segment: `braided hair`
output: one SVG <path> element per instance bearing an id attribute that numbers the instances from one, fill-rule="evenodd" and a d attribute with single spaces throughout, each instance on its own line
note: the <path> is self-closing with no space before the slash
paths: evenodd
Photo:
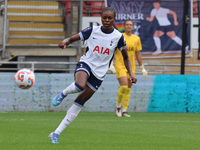
<path id="1" fill-rule="evenodd" d="M 110 7 L 105 7 L 102 9 L 101 16 L 104 12 L 108 11 L 112 12 L 114 15 L 115 18 L 116 16 L 116 12 L 114 8 Z"/>

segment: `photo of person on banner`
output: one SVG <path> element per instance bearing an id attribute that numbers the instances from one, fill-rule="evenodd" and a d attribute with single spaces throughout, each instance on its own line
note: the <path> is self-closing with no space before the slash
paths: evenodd
<path id="1" fill-rule="evenodd" d="M 175 32 L 172 24 L 168 18 L 168 14 L 173 16 L 173 24 L 176 26 L 180 25 L 179 24 L 177 20 L 177 16 L 176 12 L 167 8 L 165 8 L 161 7 L 161 1 L 159 0 L 154 0 L 153 5 L 154 8 L 152 9 L 150 13 L 150 17 L 146 17 L 146 20 L 150 22 L 152 22 L 154 19 L 155 17 L 157 20 L 159 25 L 157 27 L 153 35 L 153 39 L 156 47 L 156 50 L 151 54 L 154 55 L 162 54 L 161 44 L 161 40 L 160 37 L 161 37 L 165 34 L 171 39 L 177 43 L 178 45 L 182 46 L 182 40 L 181 38 L 177 36 Z M 190 46 L 186 46 L 185 51 L 186 49 L 186 54 Z"/>

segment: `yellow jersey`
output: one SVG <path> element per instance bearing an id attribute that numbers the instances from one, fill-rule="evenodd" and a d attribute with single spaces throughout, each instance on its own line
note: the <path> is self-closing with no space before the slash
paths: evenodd
<path id="1" fill-rule="evenodd" d="M 142 49 L 141 41 L 139 36 L 133 34 L 130 36 L 125 33 L 123 33 L 123 35 L 126 41 L 128 55 L 131 63 L 133 75 L 135 76 L 135 72 L 136 68 L 135 63 L 135 52 L 137 51 L 141 51 Z M 118 48 L 115 53 L 115 66 L 117 78 L 118 78 L 123 76 L 128 76 L 124 74 L 126 73 L 127 74 L 127 71 L 125 66 L 124 63 L 123 57 L 120 50 Z"/>

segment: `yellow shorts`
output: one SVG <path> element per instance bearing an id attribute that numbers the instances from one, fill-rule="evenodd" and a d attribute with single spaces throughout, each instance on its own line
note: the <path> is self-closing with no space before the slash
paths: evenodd
<path id="1" fill-rule="evenodd" d="M 124 65 L 117 65 L 119 66 L 115 66 L 116 74 L 117 79 L 121 77 L 125 77 L 124 76 L 128 78 L 129 78 L 129 74 L 127 70 Z M 132 70 L 133 76 L 135 76 L 135 70 Z M 133 68 L 132 67 L 132 69 L 133 69 Z"/>

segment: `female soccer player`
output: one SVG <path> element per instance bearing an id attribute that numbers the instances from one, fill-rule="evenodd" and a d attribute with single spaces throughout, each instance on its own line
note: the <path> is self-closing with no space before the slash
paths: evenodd
<path id="1" fill-rule="evenodd" d="M 123 60 L 123 56 L 121 55 L 120 50 L 117 49 L 116 53 L 115 54 L 115 64 L 116 76 L 119 82 L 120 86 L 117 96 L 117 101 L 116 105 L 115 112 L 118 117 L 124 116 L 126 117 L 130 117 L 130 115 L 126 113 L 128 106 L 130 97 L 130 93 L 132 84 L 129 79 L 129 74 L 122 60 Z M 146 78 L 147 76 L 147 72 L 142 64 L 142 59 L 140 51 L 142 48 L 140 38 L 132 33 L 133 27 L 133 23 L 131 20 L 127 20 L 124 24 L 125 32 L 123 35 L 126 41 L 128 54 L 131 64 L 134 77 L 135 75 L 135 55 L 137 60 L 137 61 L 143 74 L 143 77 Z"/>
<path id="2" fill-rule="evenodd" d="M 80 59 L 75 70 L 74 77 L 76 81 L 72 83 L 57 96 L 53 99 L 52 104 L 57 107 L 67 95 L 72 93 L 76 93 L 80 92 L 80 93 L 75 100 L 73 105 L 69 109 L 65 117 L 55 131 L 50 134 L 49 137 L 52 143 L 58 143 L 58 139 L 60 134 L 77 116 L 81 110 L 84 104 L 95 92 L 100 86 L 105 76 L 110 64 L 115 52 L 115 49 L 118 48 L 121 52 L 123 56 L 124 63 L 129 73 L 130 79 L 129 77 L 130 82 L 137 83 L 137 78 L 133 77 L 130 60 L 129 60 L 126 47 L 126 43 L 122 34 L 115 29 L 114 29 L 113 25 L 115 18 L 116 13 L 114 9 L 109 7 L 105 7 L 102 11 L 101 15 L 101 19 L 103 26 L 96 26 L 90 27 L 70 37 L 65 39 L 57 45 L 61 48 L 64 48 L 71 43 L 78 40 L 87 40 L 87 44 L 86 53 Z"/>

